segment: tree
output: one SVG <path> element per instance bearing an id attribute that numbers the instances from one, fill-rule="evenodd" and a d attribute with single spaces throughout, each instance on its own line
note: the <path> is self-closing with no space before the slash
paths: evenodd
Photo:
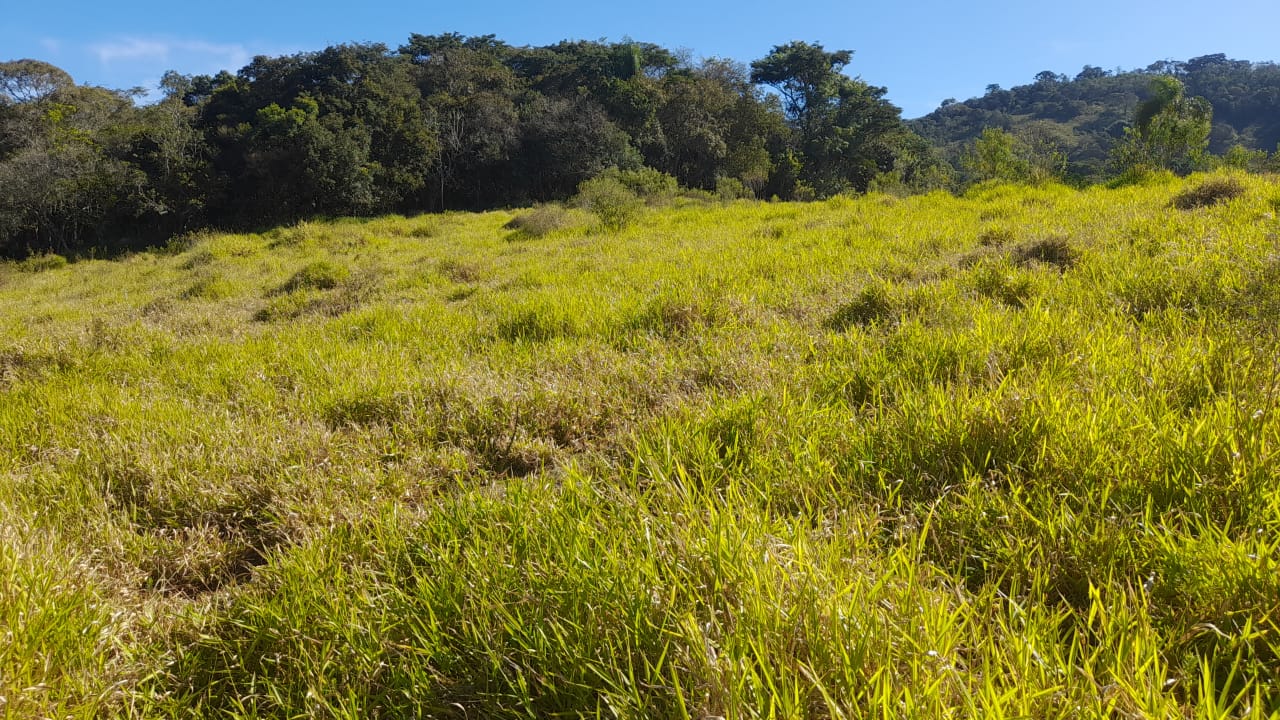
<path id="1" fill-rule="evenodd" d="M 972 151 L 965 157 L 964 164 L 981 180 L 1023 181 L 1030 177 L 1030 168 L 1016 137 L 1003 129 L 995 128 L 986 128 L 975 142 Z"/>
<path id="2" fill-rule="evenodd" d="M 820 44 L 794 41 L 785 45 L 775 46 L 769 55 L 752 63 L 751 82 L 772 86 L 783 98 L 783 106 L 789 120 L 802 129 L 810 126 L 829 109 L 847 78 L 840 72 L 852 59 L 852 52 L 845 50 L 827 53 Z"/>
<path id="3" fill-rule="evenodd" d="M 1145 166 L 1182 172 L 1190 171 L 1203 160 L 1212 126 L 1212 107 L 1201 97 L 1186 98 L 1183 82 L 1171 76 L 1160 76 L 1152 79 L 1149 85 L 1150 97 L 1135 108 L 1132 126 L 1125 129 L 1125 140 L 1115 148 L 1114 157 L 1117 165 L 1124 169 Z"/>
<path id="4" fill-rule="evenodd" d="M 1081 71 L 1075 78 L 1076 81 L 1094 80 L 1104 78 L 1109 75 L 1108 71 L 1100 67 L 1089 65 L 1085 65 Z"/>
<path id="5" fill-rule="evenodd" d="M 0 62 L 0 104 L 9 103 L 29 103 L 44 101 L 57 92 L 75 86 L 71 76 L 61 69 L 48 63 L 29 59 Z"/>
<path id="6" fill-rule="evenodd" d="M 752 63 L 751 81 L 775 88 L 783 99 L 783 110 L 796 135 L 795 147 L 799 168 L 799 180 L 809 185 L 820 195 L 831 195 L 850 187 L 864 192 L 876 174 L 893 168 L 895 142 L 904 135 L 899 109 L 884 99 L 885 89 L 846 76 L 841 72 L 851 59 L 852 51 L 827 52 L 820 44 L 793 42 L 773 48 L 768 56 Z"/>

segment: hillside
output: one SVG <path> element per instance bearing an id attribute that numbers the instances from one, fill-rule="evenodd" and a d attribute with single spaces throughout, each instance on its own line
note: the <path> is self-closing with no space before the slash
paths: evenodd
<path id="1" fill-rule="evenodd" d="M 1131 120 L 1137 103 L 1148 98 L 1147 84 L 1154 75 L 1171 74 L 1183 81 L 1188 95 L 1205 97 L 1213 107 L 1214 123 L 1209 150 L 1220 155 L 1235 145 L 1272 152 L 1280 141 L 1280 65 L 1228 59 L 1222 55 L 1208 55 L 1182 62 L 1158 61 L 1144 70 L 1112 73 L 1089 65 L 1073 78 L 1046 71 L 1037 75 L 1034 83 L 1003 89 L 993 85 L 983 97 L 948 103 L 928 115 L 908 122 L 912 129 L 941 148 L 953 160 L 989 126 L 1040 137 L 1063 149 L 1068 155 L 1072 175 L 1095 179 L 1103 172 L 1109 150 Z"/>
<path id="2" fill-rule="evenodd" d="M 942 717 L 1262 717 L 1280 710 L 1280 485 L 1276 484 L 1280 185 L 1265 177 L 1196 177 L 1117 189 L 981 185 L 966 195 L 840 197 L 809 204 L 672 200 L 609 232 L 583 211 L 559 208 L 303 223 L 258 233 L 186 235 L 163 250 L 68 264 L 53 255 L 0 264 L 0 713 L 7 717 Z M 1225 203 L 1177 210 L 1170 201 L 1205 185 Z"/>

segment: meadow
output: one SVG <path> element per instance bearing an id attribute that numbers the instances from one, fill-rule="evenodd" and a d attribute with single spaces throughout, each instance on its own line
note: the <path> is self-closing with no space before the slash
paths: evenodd
<path id="1" fill-rule="evenodd" d="M 962 197 L 869 195 L 804 204 L 674 198 L 610 229 L 585 210 L 566 207 L 301 223 L 256 234 L 194 233 L 153 252 L 68 263 L 53 255 L 0 265 L 0 717 L 62 717 L 1171 718 L 1270 717 L 1280 713 L 1280 418 L 1280 185 L 1274 177 L 1204 175 L 1110 189 L 981 185 Z M 1235 183 L 1239 197 L 1199 203 L 1197 189 Z"/>

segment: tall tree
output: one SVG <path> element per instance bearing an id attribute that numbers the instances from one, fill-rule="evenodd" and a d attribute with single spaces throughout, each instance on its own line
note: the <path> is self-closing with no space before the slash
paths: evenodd
<path id="1" fill-rule="evenodd" d="M 827 52 L 821 45 L 797 41 L 774 47 L 769 55 L 752 63 L 751 81 L 773 87 L 783 97 L 783 107 L 796 135 L 795 150 L 800 165 L 799 177 L 821 195 L 831 195 L 849 187 L 863 192 L 877 174 L 893 169 L 895 142 L 904 135 L 899 109 L 884 99 L 885 89 L 871 86 L 861 80 L 848 77 L 842 71 L 852 58 L 852 51 Z"/>
<path id="2" fill-rule="evenodd" d="M 1115 154 L 1118 164 L 1125 167 L 1144 165 L 1183 172 L 1193 169 L 1202 159 L 1207 148 L 1212 124 L 1212 106 L 1201 97 L 1187 97 L 1183 83 L 1173 76 L 1159 76 L 1151 80 L 1149 85 L 1150 97 L 1137 106 L 1131 127 L 1126 129 L 1125 141 L 1117 147 Z"/>

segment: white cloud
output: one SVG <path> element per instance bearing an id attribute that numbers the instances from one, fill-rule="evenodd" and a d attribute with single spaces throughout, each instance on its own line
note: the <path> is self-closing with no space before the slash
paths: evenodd
<path id="1" fill-rule="evenodd" d="M 162 38 L 125 37 L 109 41 L 91 44 L 88 48 L 103 66 L 126 64 L 160 64 L 185 73 L 200 73 L 225 69 L 235 70 L 248 63 L 252 55 L 247 48 L 238 44 L 221 44 L 201 40 Z"/>
<path id="2" fill-rule="evenodd" d="M 40 46 L 48 53 L 56 55 L 62 50 L 62 42 L 56 38 L 44 37 L 39 40 Z"/>

